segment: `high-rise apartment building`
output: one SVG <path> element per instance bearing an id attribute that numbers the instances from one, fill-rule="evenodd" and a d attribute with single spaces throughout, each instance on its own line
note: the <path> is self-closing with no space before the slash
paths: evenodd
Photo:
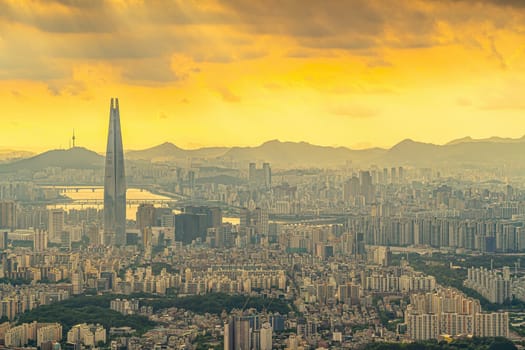
<path id="1" fill-rule="evenodd" d="M 152 204 L 148 204 L 142 203 L 144 204 L 140 204 L 137 210 L 136 217 L 137 228 L 143 233 L 144 228 L 155 226 L 155 208 Z"/>
<path id="2" fill-rule="evenodd" d="M 42 347 L 42 344 L 48 342 L 54 342 L 62 340 L 62 328 L 61 324 L 57 323 L 49 324 L 40 327 L 37 331 L 37 343 L 36 341 L 38 347 Z"/>
<path id="3" fill-rule="evenodd" d="M 230 316 L 229 322 L 224 325 L 224 350 L 245 349 L 261 349 L 261 339 L 260 330 L 261 328 L 259 316 L 255 315 L 245 316 L 240 315 Z M 264 333 L 266 345 L 268 342 L 268 331 Z M 271 347 L 271 333 L 272 329 L 271 326 L 269 330 L 270 334 L 270 349 Z"/>
<path id="4" fill-rule="evenodd" d="M 405 315 L 408 336 L 414 340 L 422 340 L 435 339 L 442 334 L 447 334 L 451 336 L 466 335 L 472 335 L 478 337 L 507 337 L 509 329 L 509 317 L 507 312 L 498 312 L 486 313 L 482 312 L 479 300 L 469 298 L 457 290 L 448 288 L 422 294 L 412 294 Z"/>
<path id="5" fill-rule="evenodd" d="M 41 228 L 37 229 L 35 229 L 34 234 L 34 251 L 37 252 L 42 252 L 46 250 L 48 245 L 48 232 L 45 230 Z"/>
<path id="6" fill-rule="evenodd" d="M 260 331 L 260 350 L 272 350 L 272 326 L 268 323 L 263 323 L 263 324 Z"/>
<path id="7" fill-rule="evenodd" d="M 365 199 L 366 204 L 369 204 L 375 201 L 375 186 L 373 185 L 372 178 L 369 171 L 361 171 L 360 173 L 360 177 L 361 193 Z"/>
<path id="8" fill-rule="evenodd" d="M 4 230 L 1 230 L 0 233 L 0 249 L 6 249 L 8 245 L 8 232 Z"/>
<path id="9" fill-rule="evenodd" d="M 16 203 L 13 201 L 0 201 L 0 228 L 12 230 L 16 229 Z"/>
<path id="10" fill-rule="evenodd" d="M 48 228 L 49 236 L 49 240 L 56 243 L 60 241 L 62 231 L 64 230 L 65 212 L 63 209 L 50 209 L 49 212 Z"/>
<path id="11" fill-rule="evenodd" d="M 119 103 L 118 98 L 114 99 L 112 97 L 110 108 L 110 117 L 106 153 L 104 192 L 104 224 L 105 244 L 112 244 L 120 246 L 125 245 L 126 241 L 126 185 L 122 139 L 120 121 Z"/>
<path id="12" fill-rule="evenodd" d="M 509 337 L 509 314 L 504 312 L 494 312 L 492 313 L 479 313 L 474 316 L 474 335 L 478 337 Z"/>
<path id="13" fill-rule="evenodd" d="M 264 185 L 266 189 L 270 189 L 272 184 L 272 178 L 270 164 L 268 163 L 263 163 L 263 173 Z"/>
<path id="14" fill-rule="evenodd" d="M 244 231 L 250 228 L 254 228 L 256 234 L 267 235 L 269 230 L 269 218 L 268 209 L 262 208 L 255 208 L 254 210 L 250 210 L 246 208 L 242 208 L 240 215 L 240 229 Z"/>
<path id="15" fill-rule="evenodd" d="M 272 179 L 270 163 L 263 163 L 262 169 L 257 169 L 255 163 L 249 163 L 249 169 L 248 178 L 250 186 L 255 187 L 263 187 L 266 189 L 270 189 L 272 184 Z"/>

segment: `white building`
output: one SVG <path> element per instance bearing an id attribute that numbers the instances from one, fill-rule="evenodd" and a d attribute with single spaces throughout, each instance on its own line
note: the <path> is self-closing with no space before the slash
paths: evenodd
<path id="1" fill-rule="evenodd" d="M 260 350 L 272 350 L 272 327 L 269 322 L 268 324 L 267 322 L 262 325 L 260 332 Z"/>
<path id="2" fill-rule="evenodd" d="M 43 343 L 51 341 L 52 342 L 59 342 L 62 338 L 62 326 L 58 323 L 54 323 L 56 324 L 51 324 L 38 328 L 37 333 L 37 347 L 41 347 Z"/>
<path id="3" fill-rule="evenodd" d="M 98 324 L 97 325 L 89 324 L 84 323 L 73 326 L 67 335 L 67 341 L 70 343 L 81 343 L 86 346 L 95 346 L 99 342 L 106 343 L 106 331 L 104 327 Z"/>

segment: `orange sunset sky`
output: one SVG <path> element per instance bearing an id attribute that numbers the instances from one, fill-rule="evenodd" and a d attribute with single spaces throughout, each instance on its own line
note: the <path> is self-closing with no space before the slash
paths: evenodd
<path id="1" fill-rule="evenodd" d="M 139 149 L 170 141 L 185 149 L 206 146 L 256 145 L 271 139 L 363 148 L 372 146 L 389 147 L 405 138 L 441 144 L 466 135 L 479 138 L 492 136 L 521 137 L 525 132 L 525 1 L 519 0 L 347 0 L 197 0 L 193 1 L 87 0 L 38 1 L 0 0 L 0 109 L 1 131 L 0 148 L 23 149 L 36 151 L 67 146 L 74 127 L 79 145 L 98 151 L 105 149 L 110 97 L 119 97 L 125 149 Z"/>

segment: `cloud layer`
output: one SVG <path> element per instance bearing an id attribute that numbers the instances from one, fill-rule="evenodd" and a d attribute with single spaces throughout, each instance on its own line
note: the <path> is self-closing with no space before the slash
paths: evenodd
<path id="1" fill-rule="evenodd" d="M 7 109 L 7 116 L 18 123 L 25 115 L 28 123 L 37 119 L 33 114 L 42 114 L 54 121 L 64 122 L 68 117 L 52 108 L 78 110 L 76 103 L 92 103 L 77 118 L 83 120 L 92 106 L 116 91 L 133 102 L 129 123 L 130 140 L 139 140 L 143 133 L 141 122 L 149 117 L 161 124 L 148 124 L 149 132 L 169 137 L 169 126 L 173 126 L 186 143 L 219 144 L 256 142 L 244 134 L 255 134 L 262 141 L 268 138 L 303 139 L 325 144 L 389 143 L 404 137 L 426 138 L 416 133 L 425 133 L 430 137 L 454 138 L 468 128 L 478 128 L 464 134 L 517 130 L 516 114 L 525 108 L 513 90 L 525 77 L 525 2 L 518 0 L 295 0 L 285 1 L 215 0 L 197 1 L 175 0 L 36 0 L 30 1 L 0 0 L 0 88 L 8 92 L 0 100 Z M 476 122 L 496 113 L 506 113 L 508 129 L 483 126 Z M 454 129 L 436 133 L 439 124 L 454 117 L 459 121 Z M 231 133 L 222 126 L 233 122 L 246 132 Z M 281 123 L 284 128 L 266 127 L 272 123 Z M 195 120 L 205 123 L 203 127 L 195 127 Z M 49 105 L 47 98 L 54 98 L 55 106 Z"/>

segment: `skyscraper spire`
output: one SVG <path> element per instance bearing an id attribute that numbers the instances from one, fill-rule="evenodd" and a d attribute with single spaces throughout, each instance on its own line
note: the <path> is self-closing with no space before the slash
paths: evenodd
<path id="1" fill-rule="evenodd" d="M 104 193 L 104 240 L 105 244 L 112 244 L 121 246 L 126 244 L 126 186 L 122 140 L 120 121 L 120 116 L 118 98 L 112 99 L 110 105 L 110 117 L 106 153 Z"/>

